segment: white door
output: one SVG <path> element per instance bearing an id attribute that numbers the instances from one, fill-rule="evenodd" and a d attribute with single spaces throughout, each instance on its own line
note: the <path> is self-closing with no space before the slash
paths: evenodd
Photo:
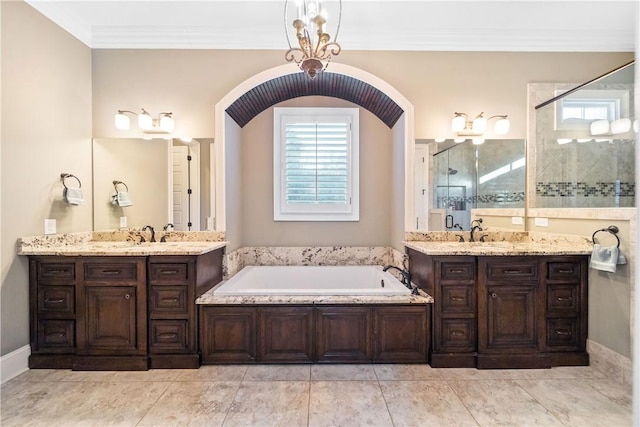
<path id="1" fill-rule="evenodd" d="M 173 174 L 173 224 L 175 230 L 187 230 L 196 231 L 200 230 L 199 211 L 199 172 L 197 151 L 186 145 L 181 145 L 177 146 L 173 146 L 173 162 L 172 166 Z"/>
<path id="2" fill-rule="evenodd" d="M 414 195 L 415 205 L 415 225 L 417 230 L 428 230 L 428 199 L 429 195 L 428 186 L 428 163 L 429 159 L 428 154 L 428 149 L 427 145 L 416 145 L 414 159 L 415 163 L 414 168 L 414 181 L 415 191 Z"/>

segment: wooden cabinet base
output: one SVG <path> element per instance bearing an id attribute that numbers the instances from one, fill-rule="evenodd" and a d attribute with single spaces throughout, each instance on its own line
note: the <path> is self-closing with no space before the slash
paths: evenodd
<path id="1" fill-rule="evenodd" d="M 476 368 L 476 355 L 474 354 L 438 353 L 432 353 L 430 359 L 430 365 L 434 368 Z"/>
<path id="2" fill-rule="evenodd" d="M 580 353 L 549 353 L 553 366 L 588 366 L 590 360 L 588 352 L 582 352 Z"/>
<path id="3" fill-rule="evenodd" d="M 200 366 L 200 357 L 196 354 L 187 354 L 183 355 L 153 355 L 149 356 L 149 369 L 198 369 Z"/>
<path id="4" fill-rule="evenodd" d="M 477 354 L 477 369 L 544 369 L 553 367 L 552 361 L 548 354 L 534 353 L 536 354 L 496 354 L 492 355 L 486 354 Z"/>
<path id="5" fill-rule="evenodd" d="M 75 355 L 63 354 L 36 354 L 32 353 L 29 357 L 28 362 L 29 369 L 72 369 Z"/>
<path id="6" fill-rule="evenodd" d="M 148 370 L 148 359 L 146 355 L 144 356 L 132 356 L 128 357 L 108 356 L 76 356 L 73 361 L 72 369 L 80 371 L 100 371 L 123 370 L 129 370 L 133 371 L 144 370 Z"/>

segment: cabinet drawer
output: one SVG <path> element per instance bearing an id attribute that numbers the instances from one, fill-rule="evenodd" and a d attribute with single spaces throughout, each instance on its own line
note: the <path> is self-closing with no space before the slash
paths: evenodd
<path id="1" fill-rule="evenodd" d="M 174 352 L 187 351 L 190 349 L 189 336 L 189 322 L 186 320 L 150 320 L 150 348 L 152 352 Z"/>
<path id="2" fill-rule="evenodd" d="M 476 310 L 476 304 L 475 287 L 471 285 L 441 285 L 441 296 L 440 307 L 442 313 L 459 313 L 463 312 L 468 313 L 474 313 Z"/>
<path id="3" fill-rule="evenodd" d="M 502 261 L 488 261 L 486 270 L 487 278 L 490 280 L 496 280 L 505 281 L 512 280 L 516 281 L 525 280 L 536 280 L 538 276 L 538 266 L 536 261 L 514 261 L 504 260 Z"/>
<path id="4" fill-rule="evenodd" d="M 150 286 L 149 305 L 149 310 L 150 314 L 165 314 L 169 313 L 174 314 L 188 314 L 188 286 L 184 285 L 172 285 L 168 286 Z"/>
<path id="5" fill-rule="evenodd" d="M 577 314 L 579 310 L 579 284 L 552 284 L 547 286 L 547 311 L 554 312 Z"/>
<path id="6" fill-rule="evenodd" d="M 473 351 L 476 347 L 476 328 L 474 319 L 441 319 L 440 343 L 439 350 L 448 352 L 463 351 Z"/>
<path id="7" fill-rule="evenodd" d="M 75 279 L 75 263 L 52 263 L 38 262 L 38 279 L 41 281 L 45 281 L 55 279 L 68 279 L 72 280 Z"/>
<path id="8" fill-rule="evenodd" d="M 75 346 L 75 320 L 40 320 L 37 326 L 37 338 L 39 350 L 53 352 L 65 352 L 72 351 Z"/>
<path id="9" fill-rule="evenodd" d="M 569 350 L 578 349 L 580 341 L 579 324 L 579 319 L 575 318 L 553 318 L 547 319 L 546 326 L 546 343 L 548 347 L 562 347 L 563 350 Z"/>
<path id="10" fill-rule="evenodd" d="M 75 314 L 75 286 L 40 286 L 37 291 L 38 301 L 38 313 L 40 316 L 55 315 L 67 316 Z"/>
<path id="11" fill-rule="evenodd" d="M 173 282 L 179 281 L 180 282 L 186 282 L 188 278 L 188 264 L 184 263 L 165 263 L 161 264 L 149 264 L 149 279 L 151 283 L 156 282 L 164 282 L 168 281 Z"/>
<path id="12" fill-rule="evenodd" d="M 440 278 L 443 280 L 454 280 L 467 279 L 471 280 L 475 279 L 475 262 L 451 262 L 445 261 L 440 263 Z"/>
<path id="13" fill-rule="evenodd" d="M 575 279 L 580 277 L 580 263 L 576 262 L 549 262 L 548 265 L 548 279 Z"/>
<path id="14" fill-rule="evenodd" d="M 97 280 L 101 281 L 136 280 L 137 278 L 137 264 L 133 263 L 86 263 L 84 266 L 84 277 L 86 281 Z"/>

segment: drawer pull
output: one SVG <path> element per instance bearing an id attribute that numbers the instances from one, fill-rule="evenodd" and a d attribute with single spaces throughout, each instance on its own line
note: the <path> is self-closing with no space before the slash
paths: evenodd
<path id="1" fill-rule="evenodd" d="M 50 337 L 53 337 L 62 338 L 66 336 L 66 333 L 62 332 L 57 332 L 59 333 L 54 333 L 46 334 Z"/>
<path id="2" fill-rule="evenodd" d="M 459 269 L 460 268 L 456 269 L 450 269 L 449 271 L 452 273 L 463 273 L 466 271 L 463 269 Z"/>
<path id="3" fill-rule="evenodd" d="M 493 299 L 497 298 L 498 295 L 494 292 L 493 292 L 490 294 L 491 298 L 495 298 Z"/>
<path id="4" fill-rule="evenodd" d="M 555 330 L 555 332 L 556 335 L 564 336 L 568 336 L 572 335 L 571 332 L 571 331 L 564 329 L 559 329 Z"/>
<path id="5" fill-rule="evenodd" d="M 108 275 L 119 275 L 121 272 L 121 270 L 102 270 L 103 274 Z"/>
<path id="6" fill-rule="evenodd" d="M 128 294 L 124 294 L 126 295 L 124 296 L 126 300 L 128 300 L 132 297 Z"/>
<path id="7" fill-rule="evenodd" d="M 563 302 L 566 301 L 572 301 L 572 297 L 563 297 L 559 296 L 555 298 L 557 299 L 555 300 Z"/>
<path id="8" fill-rule="evenodd" d="M 163 338 L 176 338 L 177 336 L 177 334 L 175 333 L 163 333 L 158 337 Z"/>
<path id="9" fill-rule="evenodd" d="M 176 303 L 180 300 L 177 298 L 165 298 L 161 301 L 166 302 Z"/>
<path id="10" fill-rule="evenodd" d="M 174 275 L 179 273 L 179 271 L 174 269 L 172 270 L 160 270 L 160 274 L 167 275 Z"/>
<path id="11" fill-rule="evenodd" d="M 522 270 L 517 269 L 515 270 L 509 269 L 511 270 L 504 270 L 502 271 L 506 274 L 517 274 L 522 273 Z"/>
<path id="12" fill-rule="evenodd" d="M 465 299 L 464 297 L 452 296 L 449 298 L 453 301 L 464 301 Z"/>
<path id="13" fill-rule="evenodd" d="M 62 303 L 66 300 L 64 298 L 58 299 L 45 298 L 45 302 L 48 303 Z"/>
<path id="14" fill-rule="evenodd" d="M 574 272 L 573 270 L 561 269 L 557 270 L 558 273 L 565 274 L 570 274 Z"/>
<path id="15" fill-rule="evenodd" d="M 59 273 L 67 273 L 71 270 L 67 269 L 50 269 L 52 270 L 48 270 L 48 273 L 58 274 Z"/>
<path id="16" fill-rule="evenodd" d="M 452 336 L 465 336 L 467 335 L 463 332 L 465 331 L 457 330 L 452 330 L 451 333 Z"/>

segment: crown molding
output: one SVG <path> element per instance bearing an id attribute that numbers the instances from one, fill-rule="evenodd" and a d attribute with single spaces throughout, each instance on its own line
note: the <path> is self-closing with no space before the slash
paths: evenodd
<path id="1" fill-rule="evenodd" d="M 25 0 L 25 2 L 73 36 L 89 47 L 92 47 L 91 41 L 92 37 L 91 25 L 73 13 L 61 2 L 30 0 Z"/>

